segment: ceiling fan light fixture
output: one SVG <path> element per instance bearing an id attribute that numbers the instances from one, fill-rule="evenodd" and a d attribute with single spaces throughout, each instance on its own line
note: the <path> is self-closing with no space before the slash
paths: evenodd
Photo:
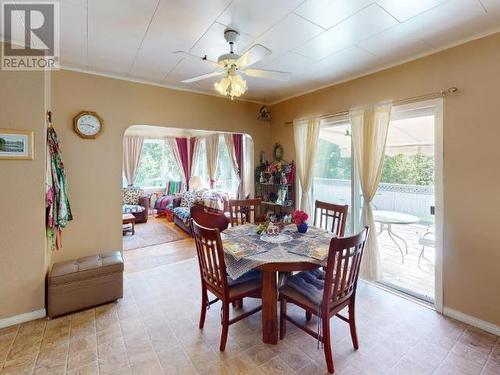
<path id="1" fill-rule="evenodd" d="M 239 75 L 234 72 L 229 72 L 229 74 L 224 77 L 218 82 L 214 83 L 214 87 L 218 93 L 227 97 L 232 100 L 236 97 L 243 95 L 247 90 L 247 84 L 245 80 Z"/>

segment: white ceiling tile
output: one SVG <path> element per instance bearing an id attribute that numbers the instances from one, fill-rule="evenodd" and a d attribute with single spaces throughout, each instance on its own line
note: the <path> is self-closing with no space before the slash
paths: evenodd
<path id="1" fill-rule="evenodd" d="M 412 30 L 428 43 L 435 48 L 440 48 L 452 43 L 454 41 L 458 41 L 467 35 L 466 24 L 481 25 L 482 19 L 486 20 L 485 15 L 485 11 L 477 0 L 454 0 L 447 2 L 405 22 L 407 30 Z"/>
<path id="2" fill-rule="evenodd" d="M 488 12 L 495 12 L 500 11 L 500 1 L 496 0 L 479 0 Z"/>
<path id="3" fill-rule="evenodd" d="M 408 19 L 428 10 L 445 2 L 449 0 L 417 0 L 419 1 L 411 0 L 377 0 L 377 3 L 387 11 L 401 22 L 408 20 Z"/>
<path id="4" fill-rule="evenodd" d="M 196 43 L 191 50 L 191 53 L 200 56 L 206 56 L 211 60 L 216 61 L 220 55 L 230 53 L 230 47 L 224 38 L 224 31 L 227 27 L 219 23 L 214 23 L 204 35 Z M 238 40 L 234 46 L 234 52 L 241 55 L 252 43 L 252 38 L 241 31 Z"/>
<path id="5" fill-rule="evenodd" d="M 411 24 L 403 23 L 395 26 L 357 44 L 359 46 L 365 50 L 379 57 L 386 59 L 394 59 L 395 61 L 412 56 L 418 55 L 433 49 L 430 45 L 420 39 L 420 34 L 416 33 Z"/>
<path id="6" fill-rule="evenodd" d="M 264 65 L 264 69 L 283 71 L 292 73 L 296 73 L 305 69 L 309 67 L 314 61 L 301 55 L 297 54 L 293 52 L 288 52 L 274 59 L 268 63 Z"/>
<path id="7" fill-rule="evenodd" d="M 295 14 L 291 13 L 265 33 L 258 39 L 258 43 L 262 44 L 273 51 L 276 54 L 290 50 L 311 39 L 322 32 L 324 32 L 322 28 L 300 17 Z"/>
<path id="8" fill-rule="evenodd" d="M 299 47 L 295 51 L 307 57 L 318 60 L 352 45 L 359 41 L 366 39 L 398 23 L 397 21 L 378 6 L 373 4 L 344 21 Z"/>
<path id="9" fill-rule="evenodd" d="M 60 40 L 61 62 L 62 66 L 77 65 L 80 67 L 87 65 L 87 7 L 80 5 L 75 5 L 75 2 L 60 2 Z"/>
<path id="10" fill-rule="evenodd" d="M 373 0 L 307 0 L 294 11 L 296 13 L 325 28 L 329 28 L 344 20 L 354 14 L 358 11 L 371 4 L 375 1 Z"/>
<path id="11" fill-rule="evenodd" d="M 89 20 L 88 62 L 89 66 L 103 69 L 108 68 L 114 73 L 127 73 L 132 65 L 137 52 L 155 10 L 157 0 L 150 0 L 138 2 L 133 0 L 111 0 L 107 1 L 89 0 L 88 6 Z"/>
<path id="12" fill-rule="evenodd" d="M 222 15 L 218 19 L 219 22 L 232 27 L 239 31 L 245 32 L 253 37 L 257 37 L 297 7 L 303 0 L 254 0 L 250 1 L 246 0 L 234 0 Z"/>

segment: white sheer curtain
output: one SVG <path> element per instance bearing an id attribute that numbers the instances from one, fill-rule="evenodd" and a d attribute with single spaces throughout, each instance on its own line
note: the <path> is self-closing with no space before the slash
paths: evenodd
<path id="1" fill-rule="evenodd" d="M 234 144 L 233 134 L 228 133 L 224 133 L 223 135 L 224 139 L 228 152 L 229 158 L 230 158 L 234 173 L 238 181 L 238 187 L 237 191 L 239 196 L 239 194 L 241 190 L 240 188 L 242 184 L 242 180 L 239 176 L 239 170 L 238 163 L 236 158 L 236 154 Z"/>
<path id="2" fill-rule="evenodd" d="M 219 134 L 213 134 L 205 138 L 206 145 L 207 169 L 208 169 L 210 184 L 210 188 L 214 188 L 216 180 L 216 175 L 218 159 L 219 143 Z"/>
<path id="3" fill-rule="evenodd" d="M 242 172 L 241 174 L 243 178 L 242 185 L 242 199 L 249 195 L 252 199 L 255 195 L 255 187 L 254 178 L 255 180 L 254 172 L 254 144 L 252 138 L 247 135 L 243 135 L 243 155 Z"/>
<path id="4" fill-rule="evenodd" d="M 132 186 L 134 185 L 138 170 L 138 167 L 141 155 L 144 142 L 144 138 L 140 137 L 124 136 L 123 141 L 123 172 L 127 181 L 128 186 Z"/>
<path id="5" fill-rule="evenodd" d="M 352 134 L 352 139 L 356 164 L 359 176 L 364 201 L 361 216 L 361 224 L 370 227 L 370 233 L 365 248 L 360 271 L 360 276 L 367 280 L 374 280 L 378 279 L 380 272 L 380 260 L 375 225 L 373 216 L 372 201 L 377 191 L 381 177 L 384 159 L 386 142 L 390 119 L 391 111 L 391 104 L 385 104 L 362 109 L 355 109 L 350 111 L 350 118 Z"/>
<path id="6" fill-rule="evenodd" d="M 310 119 L 308 120 L 302 120 L 294 121 L 294 137 L 297 165 L 297 175 L 299 180 L 300 190 L 300 207 L 297 203 L 297 206 L 311 216 L 312 212 L 311 199 L 311 189 L 313 177 L 313 166 L 316 153 L 320 127 L 320 123 L 319 119 Z"/>
<path id="7" fill-rule="evenodd" d="M 190 167 L 190 177 L 196 176 L 195 175 L 195 164 L 198 159 L 199 152 L 200 146 L 200 139 L 198 138 L 193 138 L 196 140 L 192 141 L 192 137 L 189 141 L 189 148 L 190 161 L 189 159 Z"/>
<path id="8" fill-rule="evenodd" d="M 177 144 L 175 138 L 169 137 L 165 139 L 165 143 L 166 147 L 170 148 L 171 151 L 179 171 L 181 178 L 186 185 L 187 187 L 187 182 L 183 172 L 183 167 L 181 158 Z"/>

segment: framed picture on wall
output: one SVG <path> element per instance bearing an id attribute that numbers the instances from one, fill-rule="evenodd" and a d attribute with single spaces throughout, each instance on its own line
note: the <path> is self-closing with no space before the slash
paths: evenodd
<path id="1" fill-rule="evenodd" d="M 28 130 L 6 129 L 0 129 L 0 159 L 19 160 L 33 160 L 33 132 Z"/>

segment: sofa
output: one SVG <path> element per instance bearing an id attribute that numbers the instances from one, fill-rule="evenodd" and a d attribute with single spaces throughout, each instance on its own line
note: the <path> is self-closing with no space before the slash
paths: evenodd
<path id="1" fill-rule="evenodd" d="M 229 198 L 227 193 L 221 191 L 206 189 L 202 189 L 195 192 L 186 191 L 173 199 L 173 219 L 175 224 L 189 234 L 191 234 L 191 230 L 189 225 L 189 221 L 191 217 L 191 208 L 195 205 L 200 205 L 205 207 L 209 211 L 221 213 L 227 211 L 227 206 Z"/>
<path id="2" fill-rule="evenodd" d="M 164 193 L 155 200 L 154 205 L 154 209 L 156 210 L 157 216 L 162 216 L 166 214 L 166 212 L 173 209 L 173 202 L 174 198 L 180 195 L 185 188 L 184 184 L 180 181 L 168 181 L 167 185 Z"/>
<path id="3" fill-rule="evenodd" d="M 150 204 L 149 199 L 145 194 L 143 190 L 137 187 L 127 187 L 122 189 L 122 214 L 126 214 L 129 213 L 133 214 L 136 219 L 135 223 L 146 223 L 148 219 L 149 205 Z"/>

